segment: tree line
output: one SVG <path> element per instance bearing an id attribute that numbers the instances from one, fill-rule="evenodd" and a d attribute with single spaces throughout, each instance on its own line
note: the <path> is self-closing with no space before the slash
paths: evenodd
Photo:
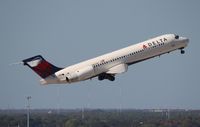
<path id="1" fill-rule="evenodd" d="M 160 111 L 152 110 L 104 110 L 98 109 L 100 110 L 93 110 L 89 109 L 82 111 L 84 110 L 60 110 L 59 112 L 56 110 L 31 110 L 30 119 L 30 127 L 200 127 L 200 110 L 191 110 L 187 111 L 183 110 L 158 110 Z M 27 127 L 26 119 L 27 121 L 26 110 L 15 110 L 11 111 L 0 111 L 0 127 Z"/>

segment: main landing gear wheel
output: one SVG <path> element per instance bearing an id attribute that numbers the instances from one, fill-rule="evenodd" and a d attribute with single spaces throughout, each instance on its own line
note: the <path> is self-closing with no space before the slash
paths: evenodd
<path id="1" fill-rule="evenodd" d="M 114 75 L 107 74 L 103 73 L 105 74 L 102 74 L 98 76 L 98 80 L 101 80 L 99 81 L 106 79 L 108 79 L 110 81 L 114 81 L 115 79 Z"/>
<path id="2" fill-rule="evenodd" d="M 103 80 L 106 78 L 103 76 L 98 76 L 98 80 L 102 81 Z"/>
<path id="3" fill-rule="evenodd" d="M 107 79 L 111 81 L 114 81 L 115 79 L 115 77 L 111 75 L 110 76 L 109 75 Z"/>

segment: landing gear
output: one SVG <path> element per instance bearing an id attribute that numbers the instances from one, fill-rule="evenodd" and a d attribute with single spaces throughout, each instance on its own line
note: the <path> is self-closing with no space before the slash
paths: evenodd
<path id="1" fill-rule="evenodd" d="M 103 81 L 101 80 L 108 79 L 110 81 L 114 81 L 115 79 L 114 75 L 103 73 L 104 74 L 100 74 L 98 77 L 98 80 Z"/>
<path id="2" fill-rule="evenodd" d="M 98 80 L 102 81 L 103 80 L 106 78 L 102 75 L 99 75 L 98 78 Z"/>
<path id="3" fill-rule="evenodd" d="M 182 48 L 181 50 L 181 54 L 184 54 L 185 52 Z"/>
<path id="4" fill-rule="evenodd" d="M 66 76 L 66 81 L 69 82 L 69 78 L 67 77 Z"/>
<path id="5" fill-rule="evenodd" d="M 185 52 L 183 49 L 185 48 L 183 46 L 181 49 L 180 47 L 181 53 L 182 54 L 186 53 Z"/>
<path id="6" fill-rule="evenodd" d="M 114 81 L 115 79 L 115 77 L 111 75 L 108 75 L 107 79 L 110 81 Z"/>

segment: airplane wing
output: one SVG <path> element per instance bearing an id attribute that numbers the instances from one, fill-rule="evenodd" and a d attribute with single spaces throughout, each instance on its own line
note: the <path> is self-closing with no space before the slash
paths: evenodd
<path id="1" fill-rule="evenodd" d="M 120 64 L 113 67 L 109 69 L 106 73 L 109 74 L 118 74 L 126 72 L 128 69 L 128 65 L 123 63 L 124 64 Z"/>

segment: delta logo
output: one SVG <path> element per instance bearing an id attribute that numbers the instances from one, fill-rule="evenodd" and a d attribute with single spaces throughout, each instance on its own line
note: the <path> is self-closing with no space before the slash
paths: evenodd
<path id="1" fill-rule="evenodd" d="M 144 43 L 143 45 L 143 49 L 145 49 L 149 47 L 155 46 L 165 42 L 168 40 L 166 38 L 162 38 L 151 42 L 149 42 L 145 45 Z M 147 46 L 148 44 L 148 47 Z"/>

